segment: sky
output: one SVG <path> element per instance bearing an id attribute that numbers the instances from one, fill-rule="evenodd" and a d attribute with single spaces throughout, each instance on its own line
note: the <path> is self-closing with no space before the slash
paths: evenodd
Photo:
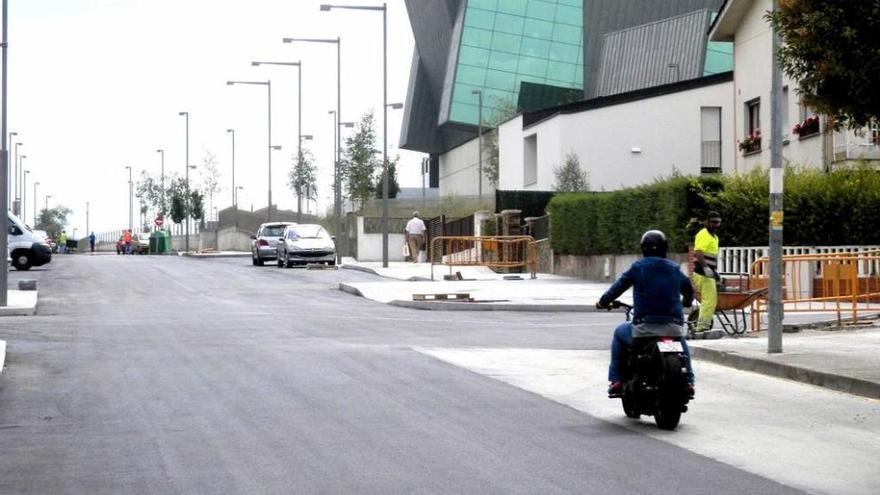
<path id="1" fill-rule="evenodd" d="M 189 164 L 199 166 L 208 152 L 215 154 L 220 174 L 221 190 L 212 202 L 219 210 L 232 205 L 230 127 L 236 131 L 235 164 L 240 207 L 259 209 L 267 205 L 268 175 L 267 95 L 265 86 L 226 86 L 227 80 L 272 81 L 272 144 L 283 148 L 272 153 L 272 200 L 282 208 L 296 209 L 296 200 L 286 183 L 297 144 L 297 69 L 293 67 L 251 67 L 251 61 L 303 62 L 303 134 L 315 136 L 304 144 L 313 152 L 318 167 L 319 211 L 332 207 L 333 123 L 329 111 L 336 108 L 336 50 L 333 44 L 282 44 L 282 37 L 329 38 L 342 37 L 342 121 L 357 121 L 366 111 L 376 111 L 378 145 L 381 149 L 382 71 L 382 17 L 380 12 L 342 10 L 320 12 L 321 0 L 9 0 L 8 131 L 15 132 L 24 169 L 28 171 L 26 192 L 26 223 L 33 223 L 35 181 L 38 207 L 61 205 L 72 208 L 68 229 L 77 228 L 81 236 L 86 229 L 86 202 L 90 203 L 90 229 L 99 233 L 128 227 L 128 165 L 137 179 L 143 169 L 157 177 L 162 164 L 158 149 L 165 149 L 165 176 L 185 174 L 185 120 L 178 112 L 190 112 Z M 403 0 L 389 0 L 388 5 L 388 102 L 405 102 L 413 46 L 413 38 Z M 403 110 L 389 110 L 389 156 L 400 155 L 399 179 L 402 186 L 421 186 L 421 154 L 397 149 Z M 380 5 L 379 0 L 345 0 L 338 3 L 350 5 Z M 190 170 L 192 186 L 200 185 L 200 170 Z"/>

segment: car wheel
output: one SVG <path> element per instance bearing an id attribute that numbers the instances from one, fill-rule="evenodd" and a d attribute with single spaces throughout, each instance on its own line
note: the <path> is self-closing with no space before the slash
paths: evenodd
<path id="1" fill-rule="evenodd" d="M 276 263 L 278 268 L 283 268 L 283 258 L 282 258 L 280 253 L 277 253 L 276 256 Z"/>
<path id="2" fill-rule="evenodd" d="M 264 266 L 264 262 L 263 261 L 259 256 L 259 254 L 255 254 L 253 258 L 253 262 L 254 266 Z"/>
<path id="3" fill-rule="evenodd" d="M 293 266 L 291 260 L 290 262 L 289 254 L 288 252 L 285 256 L 285 265 L 287 268 L 291 268 Z"/>
<path id="4" fill-rule="evenodd" d="M 31 262 L 30 255 L 25 251 L 21 251 L 13 255 L 12 265 L 19 271 L 26 271 L 30 269 L 32 265 L 32 260 Z"/>

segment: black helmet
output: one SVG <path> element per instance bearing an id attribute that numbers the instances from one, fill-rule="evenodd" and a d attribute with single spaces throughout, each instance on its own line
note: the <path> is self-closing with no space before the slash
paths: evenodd
<path id="1" fill-rule="evenodd" d="M 640 243 L 643 255 L 646 257 L 651 256 L 665 258 L 667 254 L 668 244 L 666 236 L 662 231 L 656 230 L 649 230 L 643 234 Z"/>

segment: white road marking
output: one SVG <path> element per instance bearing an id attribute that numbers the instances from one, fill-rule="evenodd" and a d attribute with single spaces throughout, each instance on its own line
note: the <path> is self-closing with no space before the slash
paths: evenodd
<path id="1" fill-rule="evenodd" d="M 880 402 L 790 381 L 764 376 L 697 361 L 697 396 L 676 432 L 666 432 L 656 429 L 651 418 L 634 421 L 624 417 L 619 400 L 606 399 L 608 351 L 525 349 L 455 349 L 429 348 L 416 351 L 515 386 L 602 419 L 793 487 L 817 493 L 874 495 L 880 492 Z"/>

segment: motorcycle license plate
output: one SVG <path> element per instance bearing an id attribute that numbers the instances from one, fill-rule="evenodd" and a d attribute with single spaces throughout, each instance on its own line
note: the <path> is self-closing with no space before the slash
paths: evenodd
<path id="1" fill-rule="evenodd" d="M 683 352 L 683 347 L 680 341 L 659 341 L 657 344 L 659 351 L 663 353 L 671 352 L 675 352 L 679 353 Z"/>

